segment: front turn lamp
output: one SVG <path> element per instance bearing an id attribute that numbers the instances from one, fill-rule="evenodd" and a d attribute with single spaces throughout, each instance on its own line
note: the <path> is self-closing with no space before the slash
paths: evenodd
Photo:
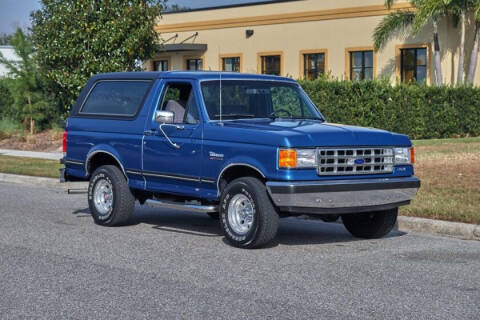
<path id="1" fill-rule="evenodd" d="M 316 168 L 316 149 L 280 149 L 278 156 L 278 164 L 279 168 Z"/>
<path id="2" fill-rule="evenodd" d="M 394 160 L 395 164 L 413 164 L 415 158 L 414 153 L 414 149 L 413 147 L 411 148 L 394 148 Z"/>

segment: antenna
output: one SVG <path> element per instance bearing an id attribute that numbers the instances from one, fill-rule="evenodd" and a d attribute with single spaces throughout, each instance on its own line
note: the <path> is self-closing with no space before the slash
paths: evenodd
<path id="1" fill-rule="evenodd" d="M 219 103 L 220 111 L 220 122 L 222 122 L 222 74 L 220 71 L 219 75 L 220 73 L 220 87 L 219 85 L 220 91 L 219 97 L 220 101 Z"/>

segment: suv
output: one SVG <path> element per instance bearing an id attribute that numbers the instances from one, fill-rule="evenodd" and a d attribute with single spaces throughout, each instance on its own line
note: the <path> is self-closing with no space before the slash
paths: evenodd
<path id="1" fill-rule="evenodd" d="M 82 91 L 68 118 L 64 136 L 65 168 L 61 170 L 61 181 L 89 181 L 88 202 L 95 223 L 105 226 L 125 225 L 133 215 L 136 200 L 145 205 L 205 213 L 219 220 L 226 238 L 234 246 L 245 248 L 262 247 L 275 238 L 280 217 L 312 215 L 331 223 L 340 217 L 348 231 L 355 236 L 365 238 L 379 238 L 389 233 L 396 223 L 398 207 L 410 203 L 421 183 L 413 174 L 414 150 L 408 136 L 380 130 L 328 123 L 297 82 L 291 79 L 272 76 L 209 72 L 133 72 L 94 75 Z"/>

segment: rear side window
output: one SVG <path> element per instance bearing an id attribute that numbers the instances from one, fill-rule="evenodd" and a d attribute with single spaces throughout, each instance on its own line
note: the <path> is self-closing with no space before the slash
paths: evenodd
<path id="1" fill-rule="evenodd" d="M 80 111 L 81 114 L 109 115 L 114 116 L 134 116 L 137 112 L 141 105 L 141 104 L 151 85 L 151 81 L 132 81 L 98 81 L 88 96 Z"/>

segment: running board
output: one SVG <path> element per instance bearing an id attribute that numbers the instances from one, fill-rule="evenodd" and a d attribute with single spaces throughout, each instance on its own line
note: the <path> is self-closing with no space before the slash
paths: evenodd
<path id="1" fill-rule="evenodd" d="M 190 211 L 202 213 L 209 213 L 218 212 L 218 206 L 214 205 L 207 205 L 209 206 L 201 205 L 189 204 L 174 202 L 163 201 L 157 200 L 149 199 L 144 203 L 146 204 L 153 207 L 169 208 L 170 209 Z"/>

